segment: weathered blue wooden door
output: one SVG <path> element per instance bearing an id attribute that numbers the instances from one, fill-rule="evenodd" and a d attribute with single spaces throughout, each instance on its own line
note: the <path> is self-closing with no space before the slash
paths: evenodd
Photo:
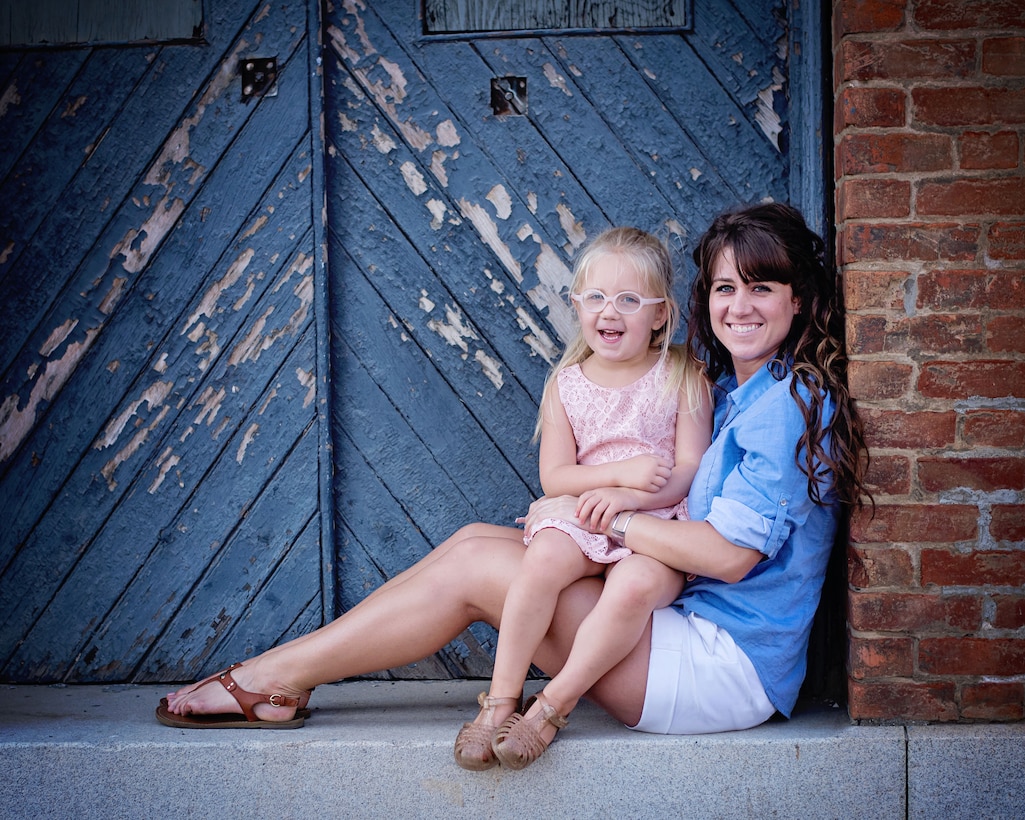
<path id="1" fill-rule="evenodd" d="M 324 593 L 321 547 L 330 541 L 321 525 L 320 456 L 326 368 L 321 366 L 323 269 L 317 237 L 321 228 L 319 86 L 315 78 L 319 19 L 314 1 L 207 0 L 201 41 L 0 50 L 0 680 L 21 682 L 186 680 L 316 626 L 333 615 L 331 596 Z M 243 57 L 276 58 L 276 95 L 246 97 L 238 69 Z"/>
<path id="2" fill-rule="evenodd" d="M 477 519 L 511 524 L 540 491 L 532 429 L 545 374 L 574 328 L 565 294 L 573 253 L 591 237 L 612 224 L 634 224 L 667 238 L 681 268 L 680 295 L 685 295 L 691 245 L 716 212 L 737 204 L 767 199 L 796 203 L 819 228 L 823 220 L 818 9 L 794 10 L 775 0 L 694 0 L 691 31 L 682 32 L 426 38 L 413 0 L 352 1 L 329 6 L 325 22 L 325 113 L 337 563 L 337 608 L 344 611 L 464 523 Z M 396 674 L 432 676 L 488 674 L 492 633 L 477 628 L 430 661 Z M 491 104 L 493 79 L 513 91 L 515 110 L 496 115 Z"/>

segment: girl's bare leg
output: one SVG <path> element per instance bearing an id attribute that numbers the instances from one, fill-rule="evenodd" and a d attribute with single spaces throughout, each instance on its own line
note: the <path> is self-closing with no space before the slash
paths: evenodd
<path id="1" fill-rule="evenodd" d="M 521 693 L 531 663 L 543 638 L 550 628 L 560 593 L 573 582 L 582 578 L 601 574 L 605 567 L 588 560 L 570 536 L 556 529 L 545 529 L 536 534 L 524 555 L 519 572 L 510 585 L 503 609 L 491 687 L 492 696 L 500 697 L 517 696 Z"/>
<path id="2" fill-rule="evenodd" d="M 544 688 L 546 699 L 562 716 L 569 714 L 581 698 L 605 675 L 628 657 L 650 628 L 651 613 L 654 609 L 669 605 L 679 594 L 683 586 L 682 574 L 646 556 L 633 554 L 611 568 L 599 600 L 581 622 L 564 665 Z M 548 741 L 555 733 L 555 728 L 549 724 L 541 734 Z M 639 719 L 639 711 L 630 726 Z M 650 646 L 650 637 L 644 644 Z"/>
<path id="3" fill-rule="evenodd" d="M 337 620 L 309 634 L 252 658 L 231 674 L 244 690 L 297 696 L 319 684 L 415 662 L 440 649 L 478 619 L 497 626 L 510 583 L 517 574 L 524 552 L 521 530 L 487 525 L 473 525 L 462 529 L 411 568 L 395 577 Z M 233 697 L 218 684 L 199 687 L 192 685 L 168 696 L 170 711 L 179 714 L 221 714 L 241 711 Z M 261 704 L 256 707 L 257 716 L 266 720 L 290 719 L 295 708 Z"/>
<path id="4" fill-rule="evenodd" d="M 525 680 L 538 649 L 549 630 L 561 592 L 578 579 L 601 574 L 605 567 L 588 560 L 570 536 L 556 529 L 544 529 L 537 533 L 526 550 L 515 578 L 510 584 L 502 612 L 495 664 L 489 694 L 492 698 L 518 698 L 522 692 Z M 499 726 L 515 710 L 511 704 L 481 710 L 473 722 Z"/>

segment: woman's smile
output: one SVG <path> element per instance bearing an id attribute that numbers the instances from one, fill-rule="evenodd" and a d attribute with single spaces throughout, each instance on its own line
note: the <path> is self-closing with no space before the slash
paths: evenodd
<path id="1" fill-rule="evenodd" d="M 726 249 L 714 264 L 709 299 L 709 316 L 714 334 L 731 355 L 738 383 L 742 383 L 773 358 L 789 333 L 795 316 L 799 311 L 801 302 L 793 296 L 792 286 L 773 281 L 744 281 L 737 267 L 732 250 Z"/>

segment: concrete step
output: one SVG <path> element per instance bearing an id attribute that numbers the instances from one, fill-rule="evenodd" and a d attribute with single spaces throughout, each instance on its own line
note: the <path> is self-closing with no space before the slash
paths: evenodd
<path id="1" fill-rule="evenodd" d="M 158 725 L 152 714 L 166 686 L 0 686 L 0 818 L 375 818 L 393 817 L 484 818 L 832 817 L 884 818 L 1025 818 L 1025 725 L 857 726 L 840 709 L 804 708 L 792 721 L 777 721 L 743 732 L 684 737 L 652 736 L 629 731 L 589 704 L 580 705 L 551 751 L 526 771 L 467 772 L 454 765 L 451 746 L 460 725 L 474 716 L 480 682 L 357 682 L 318 687 L 305 728 L 294 731 L 180 730 Z"/>

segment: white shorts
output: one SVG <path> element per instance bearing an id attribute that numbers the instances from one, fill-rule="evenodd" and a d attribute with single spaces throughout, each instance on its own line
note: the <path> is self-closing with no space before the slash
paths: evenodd
<path id="1" fill-rule="evenodd" d="M 665 734 L 700 734 L 745 729 L 761 724 L 775 713 L 751 662 L 726 631 L 694 613 L 684 614 L 670 607 L 654 611 L 647 685 L 641 718 L 633 730 Z"/>

